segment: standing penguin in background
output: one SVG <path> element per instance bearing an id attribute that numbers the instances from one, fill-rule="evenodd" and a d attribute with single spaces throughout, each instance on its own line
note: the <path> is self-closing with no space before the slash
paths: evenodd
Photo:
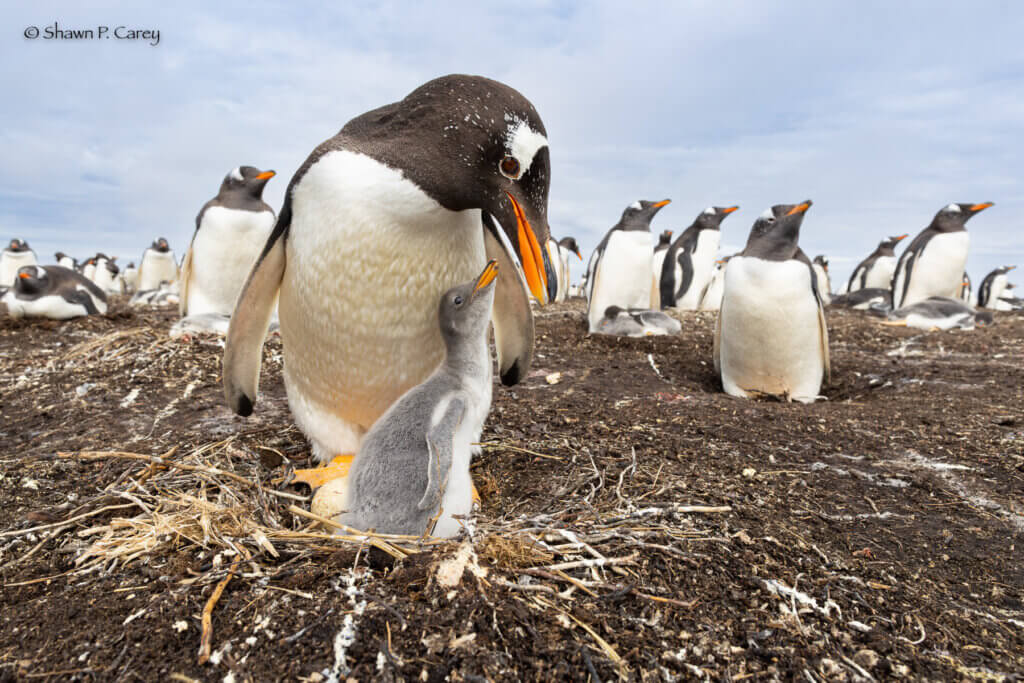
<path id="1" fill-rule="evenodd" d="M 19 268 L 14 286 L 7 290 L 1 300 L 6 306 L 11 317 L 43 317 L 59 320 L 106 312 L 107 302 L 105 293 L 93 283 L 77 272 L 58 266 L 42 266 L 32 265 Z"/>
<path id="2" fill-rule="evenodd" d="M 116 258 L 110 258 L 102 254 L 98 254 L 96 258 L 96 265 L 93 278 L 93 282 L 103 291 L 108 294 L 120 294 L 124 292 L 123 283 L 119 276 L 120 270 L 115 263 Z"/>
<path id="3" fill-rule="evenodd" d="M 812 266 L 817 279 L 818 289 L 823 302 L 827 306 L 831 301 L 831 286 L 830 277 L 828 271 L 828 259 L 824 254 L 819 254 L 813 258 Z"/>
<path id="4" fill-rule="evenodd" d="M 145 250 L 139 268 L 139 291 L 159 289 L 161 282 L 176 283 L 178 279 L 178 268 L 174 253 L 170 248 L 166 239 L 161 237 L 153 241 L 152 245 Z"/>
<path id="5" fill-rule="evenodd" d="M 720 225 L 725 218 L 740 207 L 708 207 L 697 216 L 693 222 L 669 248 L 659 278 L 660 301 L 662 308 L 674 307 L 686 310 L 696 310 L 700 303 L 700 297 L 712 274 L 720 242 Z"/>
<path id="6" fill-rule="evenodd" d="M 138 270 L 135 266 L 134 262 L 130 262 L 123 271 L 122 276 L 125 286 L 126 293 L 135 293 L 138 289 Z"/>
<path id="7" fill-rule="evenodd" d="M 73 270 L 77 270 L 78 265 L 75 259 L 61 251 L 55 252 L 55 258 L 57 265 Z"/>
<path id="8" fill-rule="evenodd" d="M 855 268 L 849 279 L 845 292 L 850 293 L 865 288 L 889 288 L 896 265 L 895 246 L 908 235 L 904 234 L 899 236 L 893 236 L 881 241 L 874 251 Z"/>
<path id="9" fill-rule="evenodd" d="M 230 317 L 243 285 L 272 231 L 275 220 L 274 210 L 261 199 L 265 184 L 276 174 L 273 170 L 263 171 L 251 166 L 238 166 L 224 177 L 217 195 L 203 206 L 196 218 L 196 228 L 182 264 L 179 280 L 180 299 L 179 311 L 182 316 L 213 314 Z"/>
<path id="10" fill-rule="evenodd" d="M 1012 310 L 1010 306 L 1000 307 L 999 300 L 1008 286 L 1008 272 L 1016 268 L 1016 265 L 1008 265 L 996 269 L 987 274 L 979 286 L 978 295 L 978 307 L 1000 310 Z"/>
<path id="11" fill-rule="evenodd" d="M 0 286 L 13 286 L 16 281 L 19 269 L 25 266 L 36 265 L 37 261 L 35 253 L 25 241 L 16 238 L 11 240 L 7 247 L 0 254 Z"/>
<path id="12" fill-rule="evenodd" d="M 672 230 L 664 230 L 659 236 L 659 242 L 654 246 L 653 269 L 654 278 L 656 282 L 660 283 L 662 267 L 669 248 L 671 245 Z"/>
<path id="13" fill-rule="evenodd" d="M 542 250 L 548 236 L 547 207 L 551 164 L 545 128 L 533 105 L 517 91 L 501 83 L 478 76 L 450 75 L 427 82 L 401 100 L 358 116 L 313 151 L 291 180 L 275 227 L 238 298 L 226 341 L 223 378 L 227 403 L 240 415 L 250 415 L 257 397 L 262 345 L 277 300 L 284 357 L 284 380 L 292 416 L 311 443 L 314 459 L 323 462 L 340 455 L 337 468 L 303 479 L 313 486 L 343 475 L 364 434 L 401 395 L 424 380 L 444 358 L 445 347 L 438 324 L 438 300 L 446 290 L 477 275 L 490 257 L 499 263 L 492 318 L 500 376 L 504 385 L 515 385 L 530 372 L 535 332 L 528 294 L 545 303 L 546 287 Z M 486 333 L 473 342 L 485 353 Z"/>
<path id="14" fill-rule="evenodd" d="M 744 250 L 729 261 L 725 276 L 724 292 L 714 337 L 714 363 L 727 394 L 740 397 L 763 394 L 812 403 L 829 377 L 828 335 L 821 298 L 811 262 L 798 246 L 800 227 L 811 200 L 795 205 L 776 205 L 762 214 L 754 224 Z"/>
<path id="15" fill-rule="evenodd" d="M 656 202 L 641 200 L 633 203 L 625 209 L 619 222 L 609 230 L 592 254 L 588 267 L 587 280 L 589 331 L 597 331 L 608 307 L 615 306 L 625 309 L 641 309 L 658 308 L 656 297 L 652 287 L 654 282 L 651 271 L 653 255 L 649 223 L 661 208 L 672 201 L 667 199 Z"/>
<path id="16" fill-rule="evenodd" d="M 492 364 L 488 348 L 478 342 L 487 333 L 498 270 L 497 262 L 492 259 L 476 280 L 454 287 L 442 296 L 437 314 L 446 352 L 441 365 L 422 383 L 406 392 L 373 424 L 356 454 L 339 507 L 347 511 L 336 518 L 339 523 L 360 530 L 389 534 L 431 535 L 448 538 L 456 536 L 463 526 L 456 517 L 467 517 L 472 511 L 473 498 L 470 465 L 472 445 L 479 440 L 492 400 Z"/>
<path id="17" fill-rule="evenodd" d="M 969 236 L 965 228 L 966 222 L 976 214 L 992 206 L 991 201 L 979 204 L 957 203 L 949 204 L 938 212 L 929 226 L 916 236 L 900 257 L 892 280 L 893 308 L 898 309 L 933 296 L 955 297 L 959 291 L 968 254 Z"/>
<path id="18" fill-rule="evenodd" d="M 556 301 L 563 302 L 568 298 L 569 294 L 571 279 L 570 256 L 575 255 L 578 260 L 582 262 L 582 256 L 579 247 L 575 238 L 571 237 L 565 237 L 558 241 L 559 265 L 560 270 L 559 279 L 559 285 L 556 297 Z"/>
<path id="19" fill-rule="evenodd" d="M 561 276 L 560 259 L 558 243 L 550 236 L 545 244 L 544 255 L 544 263 L 547 286 L 547 301 L 552 302 L 557 301 L 557 297 L 558 291 L 561 286 L 560 280 Z"/>
<path id="20" fill-rule="evenodd" d="M 717 260 L 712 275 L 701 296 L 699 310 L 706 311 L 719 311 L 724 290 L 724 283 L 725 267 L 732 256 L 728 256 L 724 258 Z"/>

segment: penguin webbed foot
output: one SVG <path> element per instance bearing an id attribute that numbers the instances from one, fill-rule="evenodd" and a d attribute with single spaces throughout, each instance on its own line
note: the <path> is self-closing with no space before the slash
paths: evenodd
<path id="1" fill-rule="evenodd" d="M 294 470 L 292 479 L 290 483 L 304 483 L 314 490 L 318 489 L 328 482 L 333 480 L 347 477 L 354 459 L 354 454 L 338 454 L 326 466 Z M 247 401 L 247 397 L 242 396 Z"/>

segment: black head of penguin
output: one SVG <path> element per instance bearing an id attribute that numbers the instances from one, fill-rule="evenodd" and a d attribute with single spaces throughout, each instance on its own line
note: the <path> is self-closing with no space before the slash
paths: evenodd
<path id="1" fill-rule="evenodd" d="M 991 201 L 977 204 L 963 203 L 951 203 L 938 211 L 929 227 L 941 232 L 953 232 L 964 230 L 966 222 L 976 214 L 994 205 Z"/>
<path id="2" fill-rule="evenodd" d="M 828 258 L 822 254 L 814 256 L 813 263 L 818 265 L 822 267 L 826 273 L 828 269 L 829 263 Z"/>
<path id="3" fill-rule="evenodd" d="M 656 246 L 656 250 L 667 249 L 670 245 L 673 232 L 672 230 L 664 230 L 659 236 L 659 240 Z"/>
<path id="4" fill-rule="evenodd" d="M 620 220 L 613 229 L 627 231 L 650 231 L 650 223 L 654 216 L 665 206 L 672 201 L 668 199 L 658 201 L 640 200 L 626 207 Z"/>
<path id="5" fill-rule="evenodd" d="M 106 261 L 105 265 L 106 269 L 112 276 L 116 276 L 120 271 L 119 267 L 115 264 L 113 259 L 111 259 Z"/>
<path id="6" fill-rule="evenodd" d="M 574 237 L 565 237 L 558 241 L 558 245 L 571 251 L 582 261 L 582 255 L 577 242 Z"/>
<path id="7" fill-rule="evenodd" d="M 372 110 L 349 121 L 329 145 L 338 143 L 399 171 L 447 210 L 458 211 L 477 209 L 494 216 L 519 256 L 530 292 L 542 301 L 545 284 L 542 246 L 550 235 L 547 213 L 550 182 L 550 160 L 546 130 L 534 106 L 519 92 L 503 83 L 479 76 L 456 74 L 433 79 L 411 92 L 403 100 Z"/>
<path id="8" fill-rule="evenodd" d="M 761 214 L 753 225 L 745 248 L 741 255 L 776 261 L 783 261 L 794 257 L 798 250 L 799 231 L 805 214 L 812 204 L 810 199 L 799 204 L 793 205 L 787 204 L 775 205 Z"/>
<path id="9" fill-rule="evenodd" d="M 268 181 L 277 174 L 272 170 L 264 171 L 251 166 L 239 166 L 226 175 L 221 185 L 218 196 L 225 197 L 232 195 L 240 195 L 257 199 L 261 199 L 263 190 Z"/>
<path id="10" fill-rule="evenodd" d="M 16 238 L 12 239 L 7 248 L 8 251 L 15 252 L 21 252 L 28 251 L 29 247 L 28 243 L 23 240 Z"/>
<path id="11" fill-rule="evenodd" d="M 166 239 L 161 236 L 152 242 L 151 248 L 156 251 L 163 253 L 169 252 L 169 245 Z"/>
<path id="12" fill-rule="evenodd" d="M 43 291 L 47 288 L 47 274 L 44 268 L 36 266 L 24 266 L 18 269 L 16 278 L 13 287 L 14 291 L 28 296 L 35 295 Z"/>
<path id="13" fill-rule="evenodd" d="M 895 248 L 899 242 L 909 236 L 906 234 L 896 236 L 892 236 L 887 239 L 880 242 L 877 251 L 880 256 L 895 256 Z"/>
<path id="14" fill-rule="evenodd" d="M 56 251 L 58 252 L 55 252 L 55 260 L 58 262 L 67 256 L 64 252 L 60 251 Z"/>
<path id="15" fill-rule="evenodd" d="M 698 231 L 703 230 L 720 230 L 721 224 L 728 215 L 738 210 L 739 206 L 723 207 L 712 206 L 702 211 L 695 219 L 691 227 L 695 227 Z"/>

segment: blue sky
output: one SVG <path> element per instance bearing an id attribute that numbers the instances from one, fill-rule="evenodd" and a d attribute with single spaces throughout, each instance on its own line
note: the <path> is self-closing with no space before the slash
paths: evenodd
<path id="1" fill-rule="evenodd" d="M 5 101 L 0 117 L 0 238 L 22 236 L 45 258 L 58 248 L 80 257 L 99 250 L 134 260 L 156 235 L 167 236 L 180 256 L 192 234 L 195 214 L 231 168 L 242 163 L 279 171 L 264 196 L 277 209 L 289 178 L 312 149 L 360 112 L 399 99 L 424 81 L 449 72 L 475 73 L 505 81 L 532 99 L 548 129 L 552 157 L 551 225 L 554 236 L 574 235 L 588 252 L 634 199 L 674 199 L 655 219 L 655 229 L 684 229 L 704 206 L 738 204 L 743 208 L 723 224 L 723 250 L 740 249 L 753 220 L 768 204 L 814 199 L 800 238 L 805 251 L 830 255 L 835 278 L 841 278 L 886 235 L 920 231 L 947 202 L 997 202 L 968 225 L 972 240 L 968 269 L 976 282 L 997 264 L 1024 263 L 1024 154 L 1024 5 L 1012 2 L 622 2 L 270 3 L 244 2 L 155 4 L 51 2 L 4 4 L 0 53 Z M 124 26 L 161 31 L 158 46 L 147 40 L 27 40 L 23 29 L 56 23 L 63 29 Z"/>

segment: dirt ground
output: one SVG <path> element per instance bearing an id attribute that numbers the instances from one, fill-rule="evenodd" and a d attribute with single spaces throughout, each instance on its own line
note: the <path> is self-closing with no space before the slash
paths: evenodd
<path id="1" fill-rule="evenodd" d="M 712 314 L 683 314 L 684 332 L 675 338 L 618 339 L 588 336 L 579 301 L 539 310 L 535 370 L 512 390 L 496 385 L 482 453 L 472 467 L 483 500 L 470 543 L 446 542 L 416 554 L 318 533 L 295 508 L 308 509 L 308 489 L 287 484 L 292 466 L 305 464 L 309 449 L 290 419 L 281 378 L 280 340 L 265 346 L 261 401 L 250 419 L 232 415 L 223 402 L 219 380 L 220 342 L 214 338 L 170 339 L 171 311 L 133 311 L 118 305 L 106 316 L 66 322 L 0 320 L 0 680 L 184 680 L 188 681 L 483 680 L 1019 680 L 1024 668 L 1024 317 L 998 313 L 995 326 L 968 332 L 923 332 L 885 327 L 857 312 L 829 311 L 833 380 L 816 405 L 737 400 L 722 394 L 711 364 Z M 212 603 L 211 659 L 199 664 L 203 610 Z"/>

